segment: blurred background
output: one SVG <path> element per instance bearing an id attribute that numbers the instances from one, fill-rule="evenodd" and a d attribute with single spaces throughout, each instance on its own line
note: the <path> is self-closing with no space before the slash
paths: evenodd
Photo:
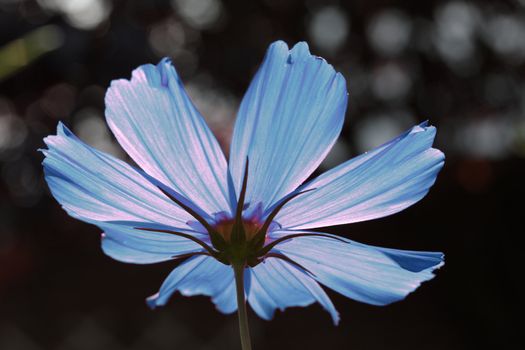
<path id="1" fill-rule="evenodd" d="M 207 298 L 174 296 L 168 306 L 151 312 L 143 299 L 156 291 L 174 263 L 142 266 L 126 265 L 104 256 L 99 247 L 99 229 L 69 218 L 49 194 L 42 177 L 40 148 L 44 136 L 54 132 L 58 120 L 66 122 L 87 144 L 126 159 L 104 122 L 104 92 L 112 79 L 127 78 L 136 66 L 171 56 L 195 102 L 227 150 L 237 107 L 270 42 L 280 38 L 291 44 L 306 39 L 313 53 L 325 58 L 347 78 L 350 93 L 348 114 L 342 136 L 321 168 L 326 169 L 386 141 L 415 124 L 427 119 L 438 128 L 436 144 L 448 157 L 444 168 L 428 196 L 416 205 L 393 217 L 326 230 L 366 243 L 408 249 L 445 251 L 447 263 L 433 279 L 404 301 L 382 308 L 361 304 L 329 292 L 342 316 L 341 324 L 334 328 L 328 315 L 318 305 L 278 312 L 271 323 L 250 315 L 255 349 L 475 349 L 483 348 L 518 349 L 524 345 L 520 321 L 524 305 L 519 281 L 523 278 L 522 250 L 518 242 L 523 230 L 523 199 L 525 188 L 525 1 L 321 1 L 271 0 L 249 1 L 207 0 L 154 0 L 150 1 L 100 0 L 0 0 L 0 350 L 168 349 L 239 349 L 236 317 L 219 314 Z"/>

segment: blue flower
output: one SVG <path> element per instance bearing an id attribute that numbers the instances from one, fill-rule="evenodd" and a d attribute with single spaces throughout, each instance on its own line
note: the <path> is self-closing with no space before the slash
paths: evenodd
<path id="1" fill-rule="evenodd" d="M 433 275 L 432 271 L 443 264 L 443 253 L 399 250 L 370 246 L 312 229 L 379 218 L 401 211 L 424 197 L 444 164 L 444 154 L 432 146 L 436 130 L 425 123 L 413 127 L 405 133 L 381 146 L 346 162 L 310 181 L 306 181 L 331 149 L 342 129 L 347 103 L 346 80 L 322 59 L 311 55 L 306 43 L 299 43 L 290 50 L 283 41 L 271 45 L 240 106 L 234 130 L 228 162 L 216 139 L 187 95 L 180 79 L 169 60 L 164 58 L 158 65 L 143 65 L 133 71 L 131 80 L 114 80 L 106 95 L 106 120 L 118 142 L 141 169 L 135 167 L 86 145 L 60 122 L 56 135 L 45 137 L 45 177 L 55 198 L 72 217 L 97 226 L 103 231 L 102 249 L 108 256 L 123 262 L 145 264 L 177 259 L 183 260 L 168 276 L 157 293 L 146 300 L 151 307 L 164 305 L 176 290 L 185 296 L 208 295 L 222 313 L 233 313 L 237 307 L 234 267 L 240 265 L 245 297 L 254 311 L 263 319 L 271 319 L 276 309 L 320 303 L 338 323 L 339 316 L 321 284 L 355 300 L 376 305 L 385 305 L 402 299 Z"/>

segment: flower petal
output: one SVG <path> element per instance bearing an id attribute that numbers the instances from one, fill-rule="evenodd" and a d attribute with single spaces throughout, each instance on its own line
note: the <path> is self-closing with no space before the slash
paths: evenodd
<path id="1" fill-rule="evenodd" d="M 211 297 L 218 310 L 224 313 L 233 313 L 237 308 L 233 270 L 230 266 L 225 265 L 210 257 L 204 256 L 195 256 L 183 262 L 171 272 L 162 285 L 159 292 L 147 299 L 148 305 L 153 308 L 160 306 L 165 305 L 171 296 L 175 291 L 179 291 L 183 296 L 205 295 Z"/>
<path id="2" fill-rule="evenodd" d="M 400 211 L 422 199 L 434 183 L 437 175 L 444 163 L 444 154 L 431 146 L 437 129 L 424 123 L 413 128 L 397 138 L 374 150 L 354 158 L 327 172 L 301 187 L 301 190 L 316 189 L 302 195 L 284 207 L 275 219 L 285 228 L 302 229 L 323 227 L 362 221 L 383 217 Z"/>
<path id="3" fill-rule="evenodd" d="M 48 149 L 43 151 L 45 158 L 43 162 L 46 180 L 53 195 L 68 213 L 75 218 L 91 223 L 115 221 L 125 221 L 160 224 L 176 228 L 180 227 L 187 228 L 186 222 L 193 219 L 190 215 L 168 199 L 161 191 L 142 176 L 140 172 L 126 163 L 111 156 L 96 150 L 80 141 L 74 134 L 61 123 L 59 123 L 56 135 L 45 138 Z"/>
<path id="4" fill-rule="evenodd" d="M 336 236 L 334 236 L 347 242 L 321 237 L 303 237 L 289 240 L 278 245 L 279 251 L 303 266 L 314 274 L 317 281 L 334 290 L 354 300 L 376 305 L 385 305 L 403 299 L 423 282 L 432 279 L 434 275 L 432 271 L 442 266 L 444 255 L 438 252 L 429 252 L 407 251 L 369 246 Z M 271 233 L 276 237 L 292 233 L 282 231 Z"/>
<path id="5" fill-rule="evenodd" d="M 105 223 L 98 226 L 105 232 L 102 236 L 102 248 L 105 254 L 116 260 L 128 263 L 145 264 L 160 262 L 170 260 L 179 255 L 199 252 L 203 251 L 202 247 L 196 243 L 188 239 L 165 233 L 139 230 L 121 225 Z M 202 240 L 207 240 L 207 235 L 192 232 L 193 235 Z"/>
<path id="6" fill-rule="evenodd" d="M 335 324 L 339 322 L 339 316 L 330 299 L 316 281 L 304 272 L 286 262 L 274 258 L 270 258 L 251 269 L 247 269 L 247 280 L 246 284 L 247 298 L 252 308 L 263 319 L 270 320 L 273 316 L 276 308 L 282 311 L 287 307 L 296 306 L 307 306 L 316 301 L 320 303 L 331 315 Z"/>
<path id="7" fill-rule="evenodd" d="M 324 158 L 336 140 L 342 127 L 347 103 L 346 83 L 343 77 L 321 58 L 311 55 L 305 42 L 298 43 L 290 51 L 284 42 L 278 41 L 270 46 L 263 63 L 253 80 L 240 106 L 233 135 L 230 156 L 230 168 L 236 193 L 240 191 L 246 159 L 249 158 L 249 174 L 246 201 L 254 205 L 262 201 L 266 209 L 301 184 L 317 167 Z"/>
<path id="8" fill-rule="evenodd" d="M 131 80 L 114 80 L 106 95 L 106 116 L 108 124 L 122 147 L 145 172 L 189 199 L 206 212 L 212 213 L 230 209 L 227 181 L 227 164 L 223 153 L 216 139 L 187 95 L 180 79 L 169 59 L 164 59 L 157 65 L 143 65 L 133 71 Z"/>

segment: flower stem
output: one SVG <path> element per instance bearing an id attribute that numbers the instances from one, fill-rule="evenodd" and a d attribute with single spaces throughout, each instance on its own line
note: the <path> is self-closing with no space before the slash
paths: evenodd
<path id="1" fill-rule="evenodd" d="M 236 285 L 237 299 L 238 313 L 240 334 L 242 350 L 250 350 L 252 349 L 251 345 L 248 322 L 247 316 L 247 312 L 244 289 L 244 265 L 238 264 L 233 264 Z"/>

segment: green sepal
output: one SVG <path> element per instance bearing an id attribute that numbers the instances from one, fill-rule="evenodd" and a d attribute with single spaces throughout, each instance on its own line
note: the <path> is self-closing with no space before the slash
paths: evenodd
<path id="1" fill-rule="evenodd" d="M 245 201 L 245 197 L 247 188 L 248 174 L 249 160 L 247 157 L 245 164 L 245 168 L 243 180 L 242 185 L 237 204 L 234 224 L 232 228 L 232 232 L 230 237 L 232 244 L 243 244 L 246 240 L 246 234 L 244 228 L 242 220 L 242 212 L 244 208 Z"/>
<path id="2" fill-rule="evenodd" d="M 219 250 L 223 250 L 227 247 L 227 243 L 224 239 L 220 234 L 213 230 L 210 232 L 208 232 L 209 236 L 210 236 L 210 240 L 215 249 Z"/>

